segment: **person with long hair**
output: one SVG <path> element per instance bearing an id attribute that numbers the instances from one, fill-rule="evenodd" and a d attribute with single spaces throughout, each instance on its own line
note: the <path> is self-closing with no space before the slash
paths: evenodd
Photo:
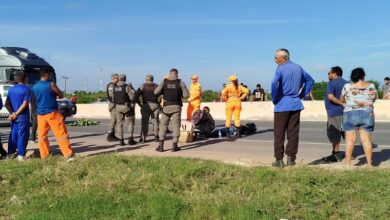
<path id="1" fill-rule="evenodd" d="M 236 76 L 235 75 L 231 75 L 228 79 L 229 80 L 229 84 L 224 88 L 221 95 L 222 99 L 226 102 L 226 121 L 225 126 L 228 130 L 231 126 L 232 118 L 233 115 L 234 119 L 234 127 L 238 129 L 239 132 L 240 128 L 240 115 L 242 108 L 242 100 L 244 100 L 249 94 L 249 90 L 243 86 L 238 84 L 238 80 Z"/>
<path id="2" fill-rule="evenodd" d="M 346 136 L 346 163 L 349 167 L 351 164 L 352 156 L 356 140 L 357 132 L 359 130 L 360 139 L 362 143 L 366 158 L 368 167 L 372 167 L 372 133 L 374 130 L 375 125 L 374 116 L 373 105 L 378 96 L 374 83 L 365 82 L 365 71 L 361 68 L 357 68 L 351 71 L 351 83 L 346 84 L 343 88 L 341 96 L 341 102 L 345 103 L 343 122 L 343 126 Z"/>

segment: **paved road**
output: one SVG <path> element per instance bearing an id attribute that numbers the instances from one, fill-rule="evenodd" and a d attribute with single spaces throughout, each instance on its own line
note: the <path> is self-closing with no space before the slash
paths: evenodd
<path id="1" fill-rule="evenodd" d="M 128 146 L 120 147 L 113 143 L 109 143 L 105 141 L 108 120 L 100 120 L 102 125 L 86 127 L 69 127 L 70 136 L 72 145 L 77 153 L 82 156 L 90 156 L 105 153 L 117 152 L 128 155 L 145 155 L 168 156 L 182 156 L 217 160 L 229 163 L 248 165 L 268 165 L 274 160 L 273 155 L 273 122 L 263 121 L 256 122 L 258 130 L 256 134 L 233 141 L 229 141 L 225 139 L 210 139 L 205 141 L 190 143 L 182 146 L 182 151 L 175 153 L 168 151 L 161 153 L 155 152 L 156 142 L 150 142 L 133 146 Z M 331 151 L 326 135 L 325 128 L 326 122 L 302 122 L 301 126 L 300 145 L 298 156 L 298 160 L 300 164 L 307 164 L 328 155 Z M 390 167 L 390 123 L 377 123 L 374 135 L 374 163 L 381 167 Z M 357 146 L 355 152 L 355 163 L 362 166 L 365 162 L 361 146 Z M 9 132 L 9 127 L 3 123 L 0 127 L 0 131 L 2 135 L 3 142 L 6 142 L 7 136 Z M 137 135 L 140 131 L 140 122 L 137 120 L 136 131 Z M 171 141 L 166 141 L 166 149 L 170 151 Z M 30 144 L 28 149 L 36 149 L 36 144 Z M 217 125 L 223 125 L 223 121 L 217 121 Z M 53 149 L 57 149 L 54 142 L 53 143 Z M 68 122 L 73 121 L 70 118 Z M 150 139 L 154 138 L 150 135 Z"/>

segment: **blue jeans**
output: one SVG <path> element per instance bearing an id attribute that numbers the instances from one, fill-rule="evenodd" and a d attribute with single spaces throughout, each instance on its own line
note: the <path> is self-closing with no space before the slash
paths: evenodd
<path id="1" fill-rule="evenodd" d="M 23 156 L 25 156 L 28 142 L 30 125 L 30 122 L 12 122 L 11 127 L 11 132 L 9 138 L 8 150 L 8 154 L 12 154 L 16 152 L 16 148 L 18 152 L 18 155 Z"/>
<path id="2" fill-rule="evenodd" d="M 351 131 L 359 129 L 363 129 L 367 132 L 371 132 L 370 133 L 374 131 L 375 123 L 374 117 L 373 110 L 369 109 L 367 110 L 351 110 L 344 113 L 343 120 L 343 127 L 344 131 Z"/>

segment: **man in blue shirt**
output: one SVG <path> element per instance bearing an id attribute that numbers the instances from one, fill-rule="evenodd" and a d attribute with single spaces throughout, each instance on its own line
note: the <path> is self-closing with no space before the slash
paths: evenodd
<path id="1" fill-rule="evenodd" d="M 41 76 L 40 80 L 33 87 L 33 92 L 37 107 L 38 133 L 38 143 L 41 159 L 46 159 L 50 154 L 50 144 L 48 139 L 48 135 L 49 129 L 51 129 L 55 137 L 63 155 L 67 158 L 67 162 L 74 161 L 73 152 L 69 142 L 69 138 L 66 126 L 62 114 L 58 111 L 58 107 L 56 97 L 63 98 L 63 92 L 59 90 L 56 84 L 50 80 L 52 73 L 51 69 L 41 69 L 40 76 Z"/>
<path id="2" fill-rule="evenodd" d="M 8 150 L 8 155 L 11 155 L 15 153 L 17 148 L 18 157 L 16 158 L 20 161 L 25 159 L 26 150 L 29 136 L 30 121 L 29 104 L 31 100 L 31 89 L 25 85 L 26 79 L 26 74 L 20 70 L 15 73 L 15 78 L 18 83 L 9 90 L 5 106 L 9 112 L 9 118 L 8 118 L 11 122 L 11 133 L 9 137 Z"/>
<path id="3" fill-rule="evenodd" d="M 304 108 L 301 100 L 311 91 L 314 81 L 310 75 L 302 69 L 302 67 L 290 61 L 290 55 L 288 49 L 280 49 L 275 52 L 275 61 L 278 65 L 276 72 L 271 84 L 272 94 L 272 100 L 275 106 L 274 111 L 274 150 L 276 161 L 272 163 L 273 166 L 278 167 L 284 167 L 283 157 L 285 152 L 288 157 L 287 160 L 287 166 L 291 166 L 295 165 L 296 155 L 298 151 L 300 120 L 300 113 Z M 285 151 L 284 146 L 286 132 L 288 141 Z"/>
<path id="4" fill-rule="evenodd" d="M 331 157 L 327 157 L 327 162 L 336 162 L 339 160 L 337 154 L 339 151 L 339 147 L 342 135 L 343 135 L 342 128 L 344 107 L 342 102 L 339 100 L 343 89 L 344 85 L 348 83 L 345 79 L 342 78 L 343 71 L 339 66 L 331 67 L 331 68 L 328 74 L 329 82 L 327 86 L 326 94 L 324 99 L 328 117 L 327 124 L 327 135 L 329 140 L 332 144 L 333 149 Z"/>

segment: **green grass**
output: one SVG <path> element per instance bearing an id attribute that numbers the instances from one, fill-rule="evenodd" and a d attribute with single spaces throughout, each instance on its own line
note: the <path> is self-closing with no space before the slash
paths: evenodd
<path id="1" fill-rule="evenodd" d="M 131 157 L 115 155 L 106 155 L 80 159 L 67 165 L 62 157 L 54 157 L 42 162 L 36 159 L 23 162 L 11 161 L 0 162 L 0 218 L 7 219 L 279 219 L 283 218 L 296 219 L 387 219 L 390 215 L 390 170 L 373 170 L 329 171 L 316 168 L 302 167 L 279 170 L 264 167 L 248 168 L 202 160 L 179 158 Z"/>

